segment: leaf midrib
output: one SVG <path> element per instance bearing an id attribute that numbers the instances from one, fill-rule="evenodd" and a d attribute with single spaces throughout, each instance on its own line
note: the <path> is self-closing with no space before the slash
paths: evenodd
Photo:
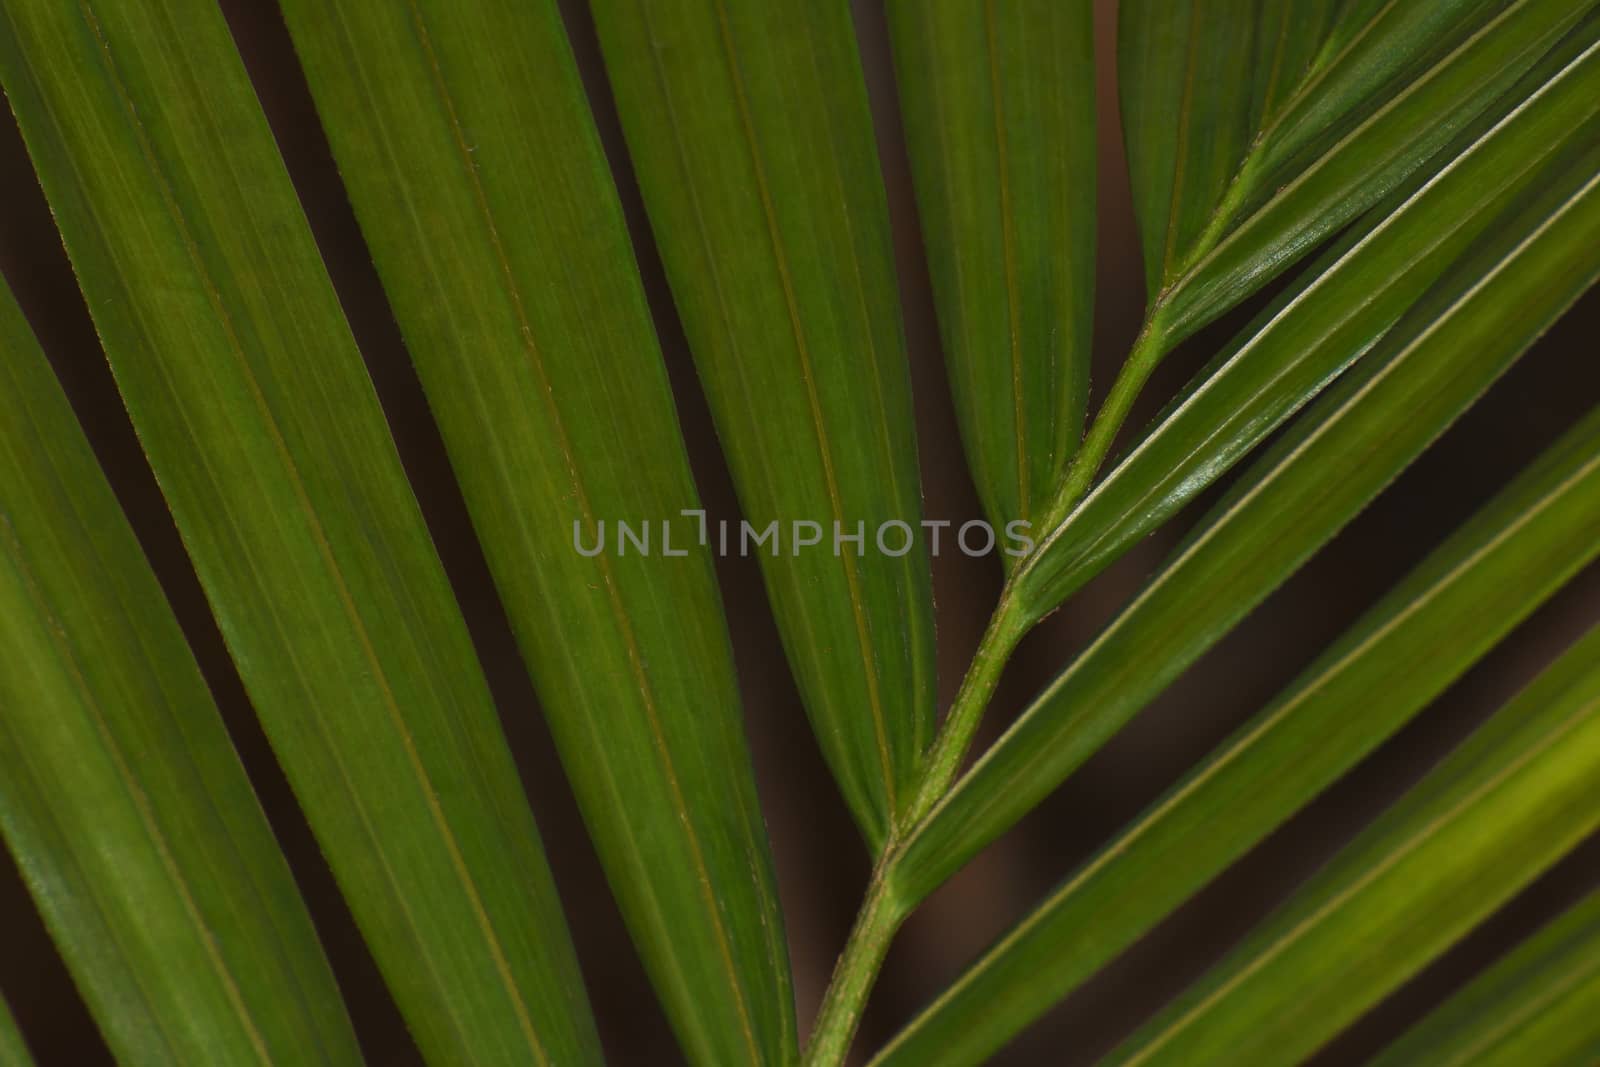
<path id="1" fill-rule="evenodd" d="M 1030 512 L 1031 482 L 1029 465 L 1028 430 L 1024 393 L 1024 369 L 1021 332 L 1021 296 L 1019 288 L 1015 224 L 1013 213 L 1009 152 L 996 20 L 996 0 L 985 0 L 984 16 L 987 60 L 995 136 L 996 162 L 1008 323 L 1013 415 L 1015 423 L 1015 457 L 1018 481 L 1018 518 L 1027 519 Z"/>

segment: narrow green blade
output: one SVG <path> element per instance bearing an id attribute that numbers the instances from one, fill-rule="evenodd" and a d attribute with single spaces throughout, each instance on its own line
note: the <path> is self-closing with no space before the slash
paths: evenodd
<path id="1" fill-rule="evenodd" d="M 1312 407 L 1285 438 L 1259 460 L 1137 597 L 1045 691 L 932 813 L 907 845 L 903 885 L 910 899 L 919 898 L 1034 806 L 1340 529 L 1491 384 L 1600 272 L 1600 141 L 1590 131 L 1550 170 L 1537 195 L 1496 226 L 1372 352 Z M 1589 87 L 1600 85 L 1600 52 L 1593 52 Z"/>
<path id="2" fill-rule="evenodd" d="M 1139 0 L 1123 6 L 1123 99 L 1130 158 L 1158 330 L 1170 346 L 1249 295 L 1413 173 L 1427 173 L 1430 158 L 1595 6 L 1587 0 L 1444 0 L 1432 3 L 1224 0 Z"/>
<path id="3" fill-rule="evenodd" d="M 6 0 L 0 34 L 0 71 L 131 416 L 263 725 L 397 1001 L 425 1054 L 438 1063 L 595 1062 L 599 1047 L 539 839 L 470 642 L 319 255 L 220 12 L 205 0 L 126 0 L 103 4 Z"/>
<path id="4" fill-rule="evenodd" d="M 1224 1061 L 1272 1067 L 1299 1063 L 1533 879 L 1600 824 L 1593 786 L 1600 774 L 1600 631 L 1599 627 L 1579 642 L 1290 899 L 1205 978 L 1136 1035 L 1108 1061 L 1121 1066 Z"/>
<path id="5" fill-rule="evenodd" d="M 1094 309 L 1096 222 L 1096 95 L 1093 12 L 1091 0 L 961 3 L 897 0 L 889 5 L 900 100 L 954 399 L 974 483 L 992 525 L 1033 520 L 1047 505 L 1081 437 L 1087 398 Z"/>
<path id="6" fill-rule="evenodd" d="M 707 550 L 696 543 L 698 525 L 682 513 L 699 507 L 623 218 L 553 1 L 507 5 L 479 0 L 421 0 L 404 6 L 353 0 L 288 0 L 285 15 L 350 195 L 445 439 L 481 541 L 614 891 L 681 1042 L 695 1064 L 783 1064 L 797 1055 L 789 971 L 770 857 L 743 735 L 731 654 Z M 621 542 L 621 521 L 646 537 L 646 552 Z"/>
<path id="7" fill-rule="evenodd" d="M 0 998 L 0 1067 L 33 1067 L 33 1060 L 18 1030 L 9 1008 L 4 998 Z"/>
<path id="8" fill-rule="evenodd" d="M 1375 1060 L 1373 1067 L 1534 1067 L 1589 1063 L 1600 1060 L 1600 891 L 1595 891 L 1539 932 L 1417 1025 Z"/>
<path id="9" fill-rule="evenodd" d="M 980 1062 L 1081 984 L 1416 715 L 1600 551 L 1600 413 L 1598 409 L 1401 582 L 1283 692 L 1008 933 L 895 1039 L 879 1059 L 883 1065 L 948 1065 Z"/>
<path id="10" fill-rule="evenodd" d="M 848 4 L 810 0 L 591 0 L 605 59 L 645 203 L 748 524 L 777 536 L 762 546 L 732 528 L 729 541 L 758 556 L 792 669 L 824 754 L 871 848 L 881 844 L 907 795 L 934 718 L 934 659 L 930 570 L 920 524 L 920 493 L 908 379 L 885 200 Z"/>
<path id="11" fill-rule="evenodd" d="M 121 1062 L 132 1064 L 299 1062 L 360 1063 L 352 1029 L 301 899 L 178 624 L 10 290 L 0 282 L 0 710 L 0 829 L 102 1033 Z"/>
<path id="12" fill-rule="evenodd" d="M 1374 345 L 1498 216 L 1538 180 L 1549 160 L 1593 133 L 1588 125 L 1600 110 L 1600 83 L 1595 77 L 1593 52 L 1600 37 L 1600 19 L 1591 19 L 1535 67 L 1517 87 L 1462 135 L 1430 173 L 1416 176 L 1360 222 L 1211 362 L 1130 450 L 1120 463 L 1047 535 L 1014 584 L 1038 615 L 1053 609 L 1126 550 L 1202 492 Z"/>
<path id="13" fill-rule="evenodd" d="M 1119 5 L 1118 49 L 1120 102 L 1134 206 L 1143 248 L 1148 299 L 1155 301 L 1191 253 L 1247 151 L 1254 126 L 1255 75 L 1262 69 L 1256 37 L 1284 37 L 1284 63 L 1289 79 L 1306 69 L 1333 15 L 1338 0 L 1273 5 L 1300 8 L 1275 36 L 1266 24 L 1274 18 L 1255 0 L 1127 0 Z"/>

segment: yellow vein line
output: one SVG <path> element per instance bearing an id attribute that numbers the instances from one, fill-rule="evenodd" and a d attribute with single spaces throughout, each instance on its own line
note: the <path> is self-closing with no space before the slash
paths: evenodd
<path id="1" fill-rule="evenodd" d="M 960 416 L 976 428 L 979 417 L 977 399 L 982 393 L 979 384 L 979 343 L 973 335 L 974 315 L 968 305 L 971 299 L 966 283 L 965 256 L 960 253 L 954 154 L 951 150 L 948 133 L 949 125 L 943 85 L 937 74 L 937 65 L 942 56 L 936 15 L 929 10 L 919 21 L 923 28 L 928 67 L 933 73 L 926 84 L 917 85 L 914 91 L 923 94 L 932 112 L 932 133 L 939 157 L 950 171 L 944 181 L 935 182 L 947 217 L 948 247 L 941 250 L 934 243 L 938 235 L 931 227 L 927 237 L 930 270 L 934 267 L 933 256 L 943 250 L 945 264 L 951 271 L 955 292 L 947 315 L 940 313 L 941 327 L 947 318 L 951 321 L 948 356 L 957 364 L 966 384 L 968 403 L 964 404 L 958 387 L 951 383 Z M 980 496 L 988 498 L 990 478 L 974 478 Z M 975 446 L 974 466 L 987 459 L 987 447 Z M 902 5 L 892 5 L 890 19 L 906 8 Z M 992 507 L 991 512 L 1000 513 L 1004 509 Z"/>
<path id="2" fill-rule="evenodd" d="M 105 717 L 105 713 L 72 652 L 64 625 L 56 617 L 28 565 L 23 550 L 8 520 L 0 514 L 0 526 L 22 582 L 42 621 L 60 662 L 78 692 L 82 705 L 117 773 L 184 908 L 198 934 L 206 956 L 217 974 L 227 1000 L 236 1012 L 256 1056 L 262 1063 L 272 1063 L 271 1055 L 216 940 L 195 899 L 187 878 L 176 860 L 150 800 L 132 770 Z"/>
<path id="3" fill-rule="evenodd" d="M 996 0 L 986 0 L 984 12 L 985 31 L 997 155 L 996 161 L 1010 341 L 1009 345 L 1018 479 L 1019 517 L 1028 518 L 1030 506 L 1030 482 L 1027 441 L 1027 425 L 1023 388 L 1023 357 L 1021 349 L 1021 314 L 1017 275 L 1015 221 L 1013 213 L 1006 120 L 999 60 L 996 20 Z"/>
<path id="4" fill-rule="evenodd" d="M 1200 33 L 1196 26 L 1203 20 L 1203 0 L 1192 0 L 1190 12 L 1188 50 L 1184 82 L 1178 109 L 1179 122 L 1177 143 L 1174 150 L 1174 167 L 1169 208 L 1167 237 L 1162 266 L 1163 281 L 1170 273 L 1176 249 L 1178 225 L 1182 196 L 1188 170 L 1186 157 L 1193 124 L 1192 110 Z"/>
<path id="5" fill-rule="evenodd" d="M 869 376 L 876 413 L 877 442 L 882 450 L 889 493 L 896 506 L 904 500 L 900 467 L 896 460 L 892 429 L 885 398 L 885 366 L 878 347 L 872 308 L 868 300 L 850 193 L 839 163 L 842 151 L 828 151 L 842 219 L 848 239 L 849 263 L 855 280 L 854 289 L 863 325 L 866 354 L 873 373 Z M 906 562 L 901 568 L 902 580 L 897 582 L 905 603 L 905 626 L 901 628 L 901 645 L 913 670 L 913 687 L 917 682 L 916 634 L 922 629 L 922 613 L 911 564 Z M 921 714 L 924 705 L 918 701 L 912 708 L 914 752 L 921 753 L 924 742 L 923 734 L 929 717 Z M 816 46 L 806 49 L 820 93 L 826 85 Z M 837 141 L 831 110 L 825 108 L 823 129 L 831 148 Z M 898 300 L 890 298 L 891 315 L 898 315 Z M 896 350 L 892 356 L 904 364 L 904 352 Z M 896 336 L 903 347 L 903 334 L 897 330 Z M 892 294 L 895 281 L 891 274 L 890 283 Z"/>
<path id="6" fill-rule="evenodd" d="M 805 338 L 791 272 L 784 252 L 771 191 L 757 143 L 749 103 L 741 75 L 724 0 L 713 0 L 720 24 L 723 47 L 747 145 L 788 310 L 827 489 L 834 520 L 843 522 L 843 507 L 838 481 L 826 434 L 811 356 Z M 863 656 L 869 703 L 890 815 L 898 810 L 892 759 L 890 754 L 875 655 L 863 606 L 859 577 L 851 554 L 845 552 L 841 557 L 858 639 Z"/>
<path id="7" fill-rule="evenodd" d="M 571 479 L 577 504 L 587 524 L 593 526 L 594 512 L 578 470 L 572 447 L 526 308 L 438 58 L 416 0 L 408 0 L 419 42 L 428 58 L 436 89 L 445 108 L 453 136 L 517 320 L 529 363 L 543 388 L 539 390 Z M 701 843 L 689 817 L 689 810 L 666 739 L 655 697 L 636 634 L 621 598 L 609 559 L 603 553 L 597 557 L 608 599 L 627 650 L 630 668 L 636 682 L 662 768 L 677 807 L 702 894 L 716 933 L 718 950 L 729 973 L 730 986 L 754 1063 L 760 1061 L 747 1006 Z"/>
<path id="8" fill-rule="evenodd" d="M 110 81 L 121 99 L 149 169 L 222 328 L 229 341 L 268 435 L 284 466 L 311 533 L 364 654 L 372 669 L 372 678 L 382 693 L 383 701 L 420 786 L 431 815 L 490 950 L 496 970 L 506 986 L 520 1025 L 542 1063 L 548 1063 L 491 921 L 401 711 L 369 635 L 285 440 L 257 381 L 225 305 L 154 150 L 127 89 L 117 71 L 108 44 L 88 0 L 79 0 L 81 13 L 104 55 Z"/>
<path id="9" fill-rule="evenodd" d="M 1275 10 L 1281 12 L 1281 20 L 1274 46 L 1273 59 L 1262 100 L 1262 115 L 1271 115 L 1281 79 L 1292 11 L 1286 2 L 1276 6 Z"/>
<path id="10" fill-rule="evenodd" d="M 1267 944 L 1249 963 L 1152 1037 L 1139 1053 L 1123 1063 L 1121 1067 L 1135 1067 L 1149 1058 L 1221 1000 L 1294 947 L 1296 943 L 1420 849 L 1426 842 L 1469 814 L 1472 809 L 1581 726 L 1600 708 L 1600 699 L 1581 706 L 1533 745 L 1417 830 L 1299 922 Z"/>
<path id="11" fill-rule="evenodd" d="M 726 337 L 729 352 L 737 356 L 737 339 L 721 274 L 716 268 L 717 258 L 709 241 L 705 215 L 699 192 L 689 177 L 693 172 L 681 132 L 682 127 L 659 50 L 656 46 L 657 37 L 650 17 L 648 0 L 636 0 L 639 17 L 650 43 L 649 51 L 652 72 L 670 128 L 673 132 L 672 142 L 679 169 L 684 178 L 685 193 L 696 223 L 696 233 L 704 258 L 704 274 L 711 282 L 722 330 Z M 764 915 L 763 926 L 768 935 L 767 951 L 769 961 L 780 976 L 788 976 L 788 968 L 783 952 L 777 944 L 777 932 L 766 923 Z M 733 357 L 728 362 L 741 392 L 746 410 L 757 410 L 742 360 Z M 758 435 L 752 438 L 751 449 L 770 482 L 776 478 L 765 441 Z M 808 647 L 817 648 L 817 637 L 809 616 L 802 614 L 801 621 L 806 631 Z M 785 1040 L 793 1036 L 791 1013 L 784 1012 Z M 753 881 L 759 882 L 760 875 L 753 863 L 751 867 Z"/>

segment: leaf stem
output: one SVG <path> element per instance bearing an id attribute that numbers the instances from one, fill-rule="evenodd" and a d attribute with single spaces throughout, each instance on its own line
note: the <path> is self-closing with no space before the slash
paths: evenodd
<path id="1" fill-rule="evenodd" d="M 917 789 L 899 824 L 901 838 L 921 821 L 949 788 L 968 750 L 1005 666 L 1020 640 L 1035 621 L 1020 611 L 1020 601 L 1011 595 L 1009 582 L 992 616 L 954 701 L 925 759 Z"/>
<path id="2" fill-rule="evenodd" d="M 907 840 L 949 789 L 965 757 L 1004 668 L 1020 640 L 1040 618 L 1016 590 L 1030 567 L 1049 546 L 1072 509 L 1089 489 L 1138 396 L 1167 347 L 1160 302 L 1155 306 L 1057 491 L 1041 525 L 1049 532 L 1010 576 L 953 703 L 925 759 L 911 803 L 897 819 L 877 861 L 861 909 L 837 963 L 803 1056 L 804 1067 L 839 1067 L 845 1060 L 874 982 L 896 932 L 915 903 L 896 893 L 893 876 Z"/>
<path id="3" fill-rule="evenodd" d="M 1030 623 L 1015 608 L 1017 601 L 1003 593 L 956 698 L 926 758 L 910 807 L 897 819 L 875 867 L 863 903 L 835 969 L 807 1045 L 804 1061 L 805 1067 L 835 1067 L 844 1062 L 871 989 L 893 937 L 912 905 L 893 891 L 893 873 L 902 851 L 905 832 L 916 825 L 944 794 L 959 767 L 1008 658 Z"/>
<path id="4" fill-rule="evenodd" d="M 891 839 L 875 869 L 860 911 L 837 963 L 802 1059 L 805 1067 L 837 1067 L 845 1060 L 874 982 L 894 936 L 910 908 L 892 891 L 889 876 L 899 854 L 897 842 Z"/>
<path id="5" fill-rule="evenodd" d="M 1105 401 L 1097 413 L 1083 442 L 1068 468 L 1040 524 L 1047 532 L 1045 539 L 1017 569 L 1019 574 L 1043 554 L 1072 509 L 1087 492 L 1109 453 L 1138 396 L 1168 348 L 1163 304 L 1159 302 L 1147 319 Z"/>

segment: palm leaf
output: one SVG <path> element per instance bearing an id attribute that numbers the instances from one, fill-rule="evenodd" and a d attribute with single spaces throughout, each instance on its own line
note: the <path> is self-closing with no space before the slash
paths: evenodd
<path id="1" fill-rule="evenodd" d="M 1600 628 L 1594 629 L 1474 735 L 1258 928 L 1244 944 L 1110 1058 L 1116 1064 L 1195 1063 L 1225 1056 L 1268 1067 L 1298 1062 L 1416 971 L 1600 825 L 1600 807 L 1593 803 L 1593 784 L 1600 772 Z M 1592 440 L 1579 442 L 1590 473 L 1600 467 Z"/>
<path id="2" fill-rule="evenodd" d="M 33 1067 L 33 1060 L 17 1028 L 10 1010 L 4 999 L 0 997 L 0 1067 Z"/>
<path id="3" fill-rule="evenodd" d="M 128 408 L 263 725 L 399 1004 L 425 1053 L 441 1062 L 594 1062 L 599 1052 L 549 871 L 475 656 L 307 225 L 221 15 L 202 0 L 137 0 L 101 6 L 18 0 L 4 4 L 0 71 Z"/>
<path id="4" fill-rule="evenodd" d="M 888 6 L 900 96 L 954 398 L 974 482 L 992 525 L 1035 520 L 1048 504 L 1077 446 L 1084 421 L 1093 326 L 1096 226 L 1096 136 L 1093 10 L 1088 0 L 1037 0 L 1027 3 L 929 3 L 901 0 Z"/>
<path id="5" fill-rule="evenodd" d="M 1033 618 L 1055 608 L 1140 538 L 1156 528 L 1215 481 L 1375 344 L 1506 207 L 1531 194 L 1547 161 L 1578 141 L 1596 108 L 1592 90 L 1574 88 L 1600 35 L 1600 19 L 1591 18 L 1460 136 L 1441 156 L 1365 217 L 1214 359 L 1109 473 L 1041 541 L 1040 549 L 1020 568 L 1012 589 Z"/>
<path id="6" fill-rule="evenodd" d="M 1420 1023 L 1374 1061 L 1374 1067 L 1519 1067 L 1530 1064 L 1578 1064 L 1600 1058 L 1600 891 L 1593 891 Z"/>
<path id="7" fill-rule="evenodd" d="M 1257 0 L 1138 0 L 1122 6 L 1122 94 L 1132 179 L 1145 250 L 1153 332 L 1171 345 L 1248 295 L 1418 168 L 1547 50 L 1592 4 L 1562 0 L 1455 0 L 1416 5 L 1388 0 L 1261 2 Z"/>
<path id="8" fill-rule="evenodd" d="M 339 300 L 391 309 L 427 397 L 420 460 L 449 463 L 476 535 L 458 547 L 471 574 L 480 547 L 626 930 L 688 1063 L 843 1067 L 896 933 L 929 894 L 1063 782 L 1377 498 L 1600 277 L 1600 0 L 1123 0 L 1116 77 L 1147 296 L 1143 325 L 1092 420 L 1086 414 L 1098 230 L 1121 191 L 1098 192 L 1102 6 L 1087 0 L 893 2 L 877 15 L 838 0 L 534 0 L 286 0 L 219 11 L 209 0 L 0 0 L 0 74 L 139 443 L 148 460 L 268 739 L 406 1023 L 429 1063 L 600 1063 L 602 1051 L 542 846 L 473 647 Z M 359 1060 L 359 1050 L 309 921 L 181 633 L 95 459 L 20 314 L 0 293 L 0 341 L 22 356 L 0 373 L 0 828 L 113 1055 L 132 1063 Z M 1076 992 L 1401 729 L 1600 553 L 1600 406 L 1595 408 L 1259 710 L 990 948 L 872 1061 L 878 1067 L 975 1063 Z M 1377 1004 L 1600 824 L 1599 626 L 1116 1054 L 1122 1061 L 1299 1063 Z M 710 556 L 755 554 L 799 699 L 873 867 L 802 1053 L 783 920 Z M 1582 1060 L 1594 1045 L 1591 904 L 1511 955 L 1391 1050 L 1387 1062 Z M 898 97 L 954 412 L 986 524 L 924 523 L 904 335 L 887 203 L 867 85 L 882 63 L 881 104 Z M 1244 467 L 1153 576 L 964 775 L 963 765 L 1012 653 L 1028 630 L 1237 466 Z M 719 525 L 699 503 L 653 323 L 633 245 L 660 258 L 743 514 Z M 948 714 L 937 722 L 930 557 L 968 548 L 972 525 L 986 525 L 1006 581 Z M 1124 433 L 1168 355 L 1231 311 L 1246 323 L 1139 434 Z M 595 958 L 627 1026 L 643 991 Z M 335 294 L 320 254 L 373 260 Z M 28 1057 L 0 1004 L 0 1061 Z M 65 383 L 86 419 L 102 381 Z M 603 907 L 582 942 L 618 946 Z M 624 220 L 636 179 L 649 232 Z M 600 147 L 614 105 L 622 139 Z"/>
<path id="9" fill-rule="evenodd" d="M 919 899 L 1036 804 L 1343 526 L 1490 385 L 1600 273 L 1600 146 L 1589 128 L 1550 167 L 1538 194 L 1495 227 L 1366 358 L 1312 407 L 1290 432 L 1246 473 L 1239 486 L 1208 515 L 1171 560 L 1081 656 L 1046 689 L 937 807 L 906 845 L 897 884 L 910 899 Z M 1593 102 L 1600 87 L 1600 46 L 1594 47 L 1563 88 Z"/>
<path id="10" fill-rule="evenodd" d="M 731 655 L 708 557 L 686 512 L 699 507 L 625 227 L 554 4 L 308 2 L 285 3 L 285 13 L 344 178 L 441 429 L 479 535 L 614 889 L 681 1041 L 695 1063 L 782 1063 L 793 1058 L 796 1039 L 782 921 L 742 729 Z M 619 521 L 650 538 L 648 556 L 620 543 Z M 591 548 L 608 527 L 613 543 L 597 553 Z"/>
<path id="11" fill-rule="evenodd" d="M 1597 410 L 1392 590 L 1294 682 L 1007 934 L 891 1043 L 877 1063 L 922 1065 L 978 1063 L 1093 974 L 1410 720 L 1600 551 L 1592 533 L 1600 524 L 1600 416 Z"/>
<path id="12" fill-rule="evenodd" d="M 878 849 L 903 807 L 933 721 L 934 677 L 931 577 L 920 525 L 920 493 L 907 370 L 884 196 L 849 10 L 844 4 L 791 0 L 754 4 L 709 0 L 598 0 L 592 5 L 629 148 L 668 276 L 747 521 L 760 532 L 777 523 L 778 545 L 755 548 L 791 666 L 825 756 L 871 848 Z M 796 542 L 815 536 L 824 547 L 807 550 Z M 887 523 L 883 549 L 872 543 Z"/>
<path id="13" fill-rule="evenodd" d="M 331 1064 L 359 1063 L 354 1037 L 307 913 L 173 615 L 8 287 L 0 286 L 0 639 L 0 827 L 98 1023 L 120 1059 L 128 1063 L 248 1063 L 288 1057 Z M 8 1060 L 0 1026 L 0 1061 Z"/>

